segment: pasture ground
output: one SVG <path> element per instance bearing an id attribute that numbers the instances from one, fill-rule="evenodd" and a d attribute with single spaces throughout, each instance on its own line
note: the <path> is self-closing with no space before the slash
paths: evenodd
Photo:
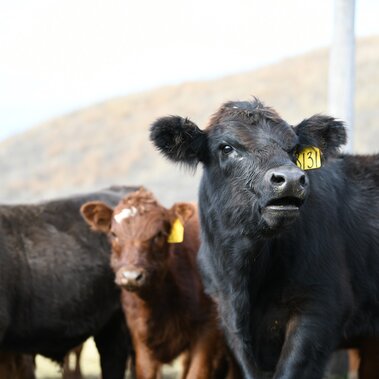
<path id="1" fill-rule="evenodd" d="M 93 339 L 89 339 L 84 346 L 81 358 L 81 363 L 82 373 L 85 379 L 100 379 L 100 369 L 99 356 L 94 343 Z M 62 377 L 59 366 L 48 359 L 37 355 L 36 363 L 37 367 L 36 374 L 36 379 L 61 379 Z M 164 375 L 162 379 L 180 379 L 181 367 L 180 358 L 171 365 L 164 365 Z M 356 379 L 354 373 L 347 378 L 336 377 L 328 375 L 325 379 Z M 124 379 L 131 379 L 128 375 Z M 69 363 L 74 365 L 74 361 Z"/>
<path id="2" fill-rule="evenodd" d="M 100 369 L 99 356 L 94 343 L 93 339 L 89 339 L 84 346 L 81 358 L 81 363 L 82 373 L 85 379 L 100 379 Z M 62 375 L 59 366 L 50 360 L 41 356 L 37 356 L 36 363 L 37 368 L 36 371 L 36 379 L 62 379 Z M 173 365 L 164 365 L 164 375 L 163 379 L 176 379 L 180 378 L 180 372 L 181 370 L 180 361 L 176 361 Z M 74 364 L 74 361 L 70 362 L 70 364 Z M 127 375 L 125 379 L 129 379 Z"/>

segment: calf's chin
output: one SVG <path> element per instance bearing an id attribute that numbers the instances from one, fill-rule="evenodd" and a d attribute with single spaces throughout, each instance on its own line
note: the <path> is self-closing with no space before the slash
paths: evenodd
<path id="1" fill-rule="evenodd" d="M 266 233 L 270 235 L 281 232 L 284 228 L 285 229 L 292 224 L 297 220 L 300 214 L 299 208 L 296 208 L 289 210 L 272 209 L 269 207 L 262 209 L 262 217 L 267 227 Z"/>

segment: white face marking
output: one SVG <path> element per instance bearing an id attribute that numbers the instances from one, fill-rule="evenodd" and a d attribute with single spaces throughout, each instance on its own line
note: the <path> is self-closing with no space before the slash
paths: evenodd
<path id="1" fill-rule="evenodd" d="M 115 215 L 114 214 L 114 218 L 117 223 L 121 223 L 124 219 L 135 216 L 137 213 L 137 209 L 134 207 L 130 207 L 132 208 L 126 208 L 122 210 L 122 211 Z"/>

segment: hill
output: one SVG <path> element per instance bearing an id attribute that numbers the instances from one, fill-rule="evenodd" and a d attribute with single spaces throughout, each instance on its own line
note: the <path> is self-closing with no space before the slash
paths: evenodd
<path id="1" fill-rule="evenodd" d="M 111 184 L 142 184 L 154 191 L 164 204 L 168 205 L 177 200 L 195 200 L 201 167 L 196 174 L 188 173 L 164 160 L 153 148 L 148 139 L 149 125 L 158 117 L 170 114 L 188 116 L 200 126 L 204 126 L 209 116 L 225 101 L 249 99 L 253 95 L 272 106 L 289 122 L 296 123 L 315 113 L 326 113 L 328 51 L 325 49 L 294 58 L 257 70 L 210 81 L 187 83 L 115 99 L 81 110 L 45 123 L 0 144 L 0 165 L 1 175 L 0 202 L 22 202 L 43 199 L 105 187 Z M 356 152 L 371 153 L 379 150 L 379 128 L 375 126 L 379 117 L 379 36 L 358 41 L 357 50 L 356 115 Z"/>

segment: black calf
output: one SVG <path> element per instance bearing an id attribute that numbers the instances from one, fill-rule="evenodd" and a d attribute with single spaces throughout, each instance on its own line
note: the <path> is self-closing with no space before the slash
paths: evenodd
<path id="1" fill-rule="evenodd" d="M 137 188 L 116 187 L 86 195 L 57 200 L 34 205 L 0 205 L 0 349 L 31 354 L 41 354 L 54 360 L 62 362 L 66 353 L 93 335 L 100 354 L 103 379 L 123 379 L 130 346 L 129 334 L 125 324 L 120 301 L 120 292 L 114 282 L 114 275 L 110 267 L 110 246 L 106 237 L 90 230 L 80 214 L 81 205 L 91 200 L 105 201 L 111 206 L 116 205 L 122 197 Z"/>
<path id="2" fill-rule="evenodd" d="M 255 99 L 251 102 L 232 102 L 224 104 L 211 119 L 207 129 L 201 130 L 189 120 L 178 117 L 168 117 L 157 120 L 151 128 L 151 139 L 158 149 L 171 160 L 193 166 L 201 162 L 204 168 L 199 195 L 202 236 L 202 242 L 198 259 L 206 289 L 217 302 L 224 330 L 247 378 L 256 379 L 267 373 L 274 379 L 321 379 L 332 352 L 339 347 L 360 346 L 367 337 L 379 338 L 379 156 L 359 156 L 339 155 L 338 148 L 346 141 L 346 133 L 342 123 L 330 117 L 317 115 L 305 120 L 295 127 L 290 126 L 273 110 Z M 322 168 L 305 171 L 299 168 L 316 168 L 322 163 Z"/>

